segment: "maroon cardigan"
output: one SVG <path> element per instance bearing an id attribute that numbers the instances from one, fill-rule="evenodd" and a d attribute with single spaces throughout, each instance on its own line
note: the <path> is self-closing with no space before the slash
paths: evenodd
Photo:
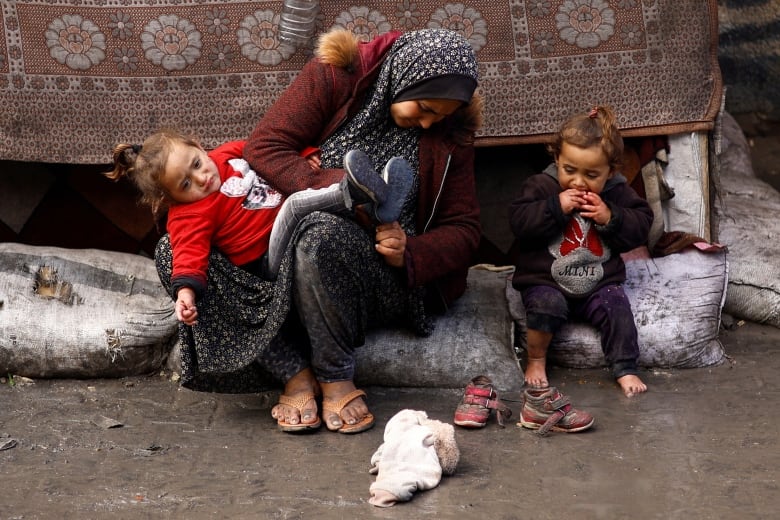
<path id="1" fill-rule="evenodd" d="M 382 35 L 368 43 L 360 43 L 357 54 L 345 58 L 346 67 L 331 65 L 317 57 L 306 64 L 299 75 L 261 119 L 245 146 L 244 157 L 258 174 L 285 195 L 308 188 L 324 187 L 340 181 L 344 175 L 343 169 L 327 169 L 313 170 L 299 152 L 308 146 L 317 146 L 360 109 L 367 90 L 376 78 L 386 52 L 400 33 L 394 32 Z M 480 239 L 481 231 L 474 176 L 474 144 L 456 144 L 453 116 L 423 132 L 419 145 L 419 171 L 420 181 L 416 226 L 417 236 L 408 237 L 405 257 L 408 287 L 427 286 L 436 290 L 443 304 L 447 305 L 464 293 L 468 267 L 472 264 Z"/>

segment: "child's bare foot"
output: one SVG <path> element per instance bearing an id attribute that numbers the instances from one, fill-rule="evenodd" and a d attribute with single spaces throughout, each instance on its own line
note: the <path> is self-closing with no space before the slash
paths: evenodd
<path id="1" fill-rule="evenodd" d="M 306 368 L 291 378 L 286 384 L 279 403 L 272 408 L 271 414 L 283 431 L 296 431 L 308 428 L 317 428 L 321 423 L 315 398 L 320 392 L 319 386 L 311 370 Z"/>
<path id="2" fill-rule="evenodd" d="M 345 433 L 357 433 L 371 428 L 374 424 L 374 417 L 370 412 L 364 400 L 365 392 L 356 389 L 352 380 L 327 383 L 321 383 L 323 394 L 323 417 L 329 430 Z"/>
<path id="3" fill-rule="evenodd" d="M 536 358 L 527 357 L 527 366 L 525 372 L 525 384 L 533 388 L 547 388 L 549 385 L 546 373 L 546 357 Z"/>
<path id="4" fill-rule="evenodd" d="M 617 378 L 617 382 L 620 386 L 623 392 L 626 397 L 634 397 L 632 396 L 645 392 L 647 389 L 647 385 L 636 375 L 630 374 Z"/>

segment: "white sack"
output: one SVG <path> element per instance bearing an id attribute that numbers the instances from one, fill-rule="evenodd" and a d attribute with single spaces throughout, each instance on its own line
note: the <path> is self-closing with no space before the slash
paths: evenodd
<path id="1" fill-rule="evenodd" d="M 497 272 L 473 268 L 469 272 L 466 293 L 454 303 L 445 315 L 437 318 L 434 332 L 428 337 L 420 337 L 407 330 L 376 330 L 368 333 L 364 347 L 356 349 L 357 372 L 356 379 L 358 384 L 379 386 L 462 388 L 475 376 L 483 374 L 491 378 L 497 389 L 504 391 L 519 391 L 525 381 L 513 345 L 514 338 L 512 322 L 504 292 L 509 271 Z"/>
<path id="2" fill-rule="evenodd" d="M 718 337 L 721 310 L 724 301 L 728 277 L 725 251 L 704 253 L 690 247 L 682 252 L 659 258 L 638 258 L 626 260 L 627 280 L 623 286 L 631 305 L 637 327 L 640 351 L 639 365 L 646 367 L 694 368 L 717 364 L 723 361 L 724 351 Z M 554 337 L 548 353 L 550 363 L 561 366 L 579 368 L 594 368 L 606 365 L 600 342 L 600 335 L 594 327 L 580 322 L 570 322 L 563 326 Z M 507 288 L 510 310 L 520 330 L 519 339 L 520 347 L 525 348 L 525 312 L 520 294 L 508 284 Z"/>
<path id="3" fill-rule="evenodd" d="M 780 328 L 780 219 L 780 192 L 767 183 L 756 177 L 752 168 L 749 148 L 743 133 L 731 116 L 725 114 L 723 120 L 723 150 L 721 156 L 721 172 L 722 204 L 719 208 L 719 241 L 729 247 L 730 277 L 724 311 L 735 317 Z"/>
<path id="4" fill-rule="evenodd" d="M 90 249 L 80 250 L 1 243 L 0 251 L 0 372 L 35 378 L 50 377 L 116 377 L 148 373 L 161 367 L 174 339 L 177 328 L 172 302 L 160 284 L 153 260 L 137 255 Z"/>

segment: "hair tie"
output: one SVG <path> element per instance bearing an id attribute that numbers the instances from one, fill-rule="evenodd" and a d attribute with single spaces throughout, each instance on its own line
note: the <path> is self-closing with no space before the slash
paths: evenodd
<path id="1" fill-rule="evenodd" d="M 138 144 L 135 144 L 131 145 L 131 148 L 135 154 L 139 154 L 142 148 L 142 145 Z"/>
<path id="2" fill-rule="evenodd" d="M 588 115 L 589 118 L 593 119 L 597 118 L 598 114 L 599 107 L 598 106 L 594 106 L 590 111 Z"/>

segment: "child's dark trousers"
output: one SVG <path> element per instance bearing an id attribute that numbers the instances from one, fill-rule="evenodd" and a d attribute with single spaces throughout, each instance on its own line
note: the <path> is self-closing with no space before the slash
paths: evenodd
<path id="1" fill-rule="evenodd" d="M 611 367 L 615 378 L 638 373 L 637 362 L 639 356 L 638 335 L 630 303 L 621 285 L 614 284 L 601 287 L 585 298 L 568 297 L 554 287 L 538 285 L 526 288 L 521 291 L 523 302 L 526 312 L 528 328 L 554 334 L 563 324 L 571 319 L 586 321 L 596 327 L 600 332 L 602 349 L 606 360 Z"/>

